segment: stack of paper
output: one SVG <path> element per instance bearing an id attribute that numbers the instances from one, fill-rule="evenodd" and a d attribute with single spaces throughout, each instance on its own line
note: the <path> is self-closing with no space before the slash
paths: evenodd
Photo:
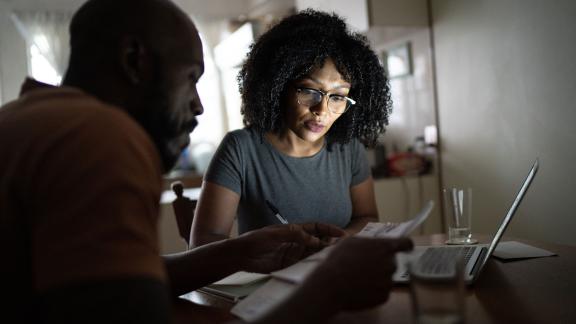
<path id="1" fill-rule="evenodd" d="M 231 301 L 235 302 L 249 295 L 263 285 L 270 276 L 271 275 L 240 271 L 208 286 L 204 287 L 198 290 L 205 293 L 222 297 Z"/>

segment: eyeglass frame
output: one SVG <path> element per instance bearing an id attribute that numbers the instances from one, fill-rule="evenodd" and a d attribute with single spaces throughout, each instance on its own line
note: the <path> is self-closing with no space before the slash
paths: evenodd
<path id="1" fill-rule="evenodd" d="M 356 101 L 349 97 L 338 94 L 328 94 L 328 93 L 321 90 L 307 87 L 295 87 L 296 91 L 296 97 L 298 104 L 308 107 L 310 107 L 315 106 L 313 105 L 309 106 L 300 102 L 298 95 L 302 90 L 306 90 L 319 93 L 322 95 L 321 100 L 317 103 L 315 105 L 320 104 L 324 99 L 325 97 L 328 98 L 328 102 L 327 107 L 330 112 L 336 114 L 341 115 L 347 112 L 350 107 L 356 104 Z M 340 113 L 332 111 L 330 108 L 329 101 L 331 97 L 333 97 L 334 96 L 345 98 L 347 102 L 346 107 L 344 111 Z"/>

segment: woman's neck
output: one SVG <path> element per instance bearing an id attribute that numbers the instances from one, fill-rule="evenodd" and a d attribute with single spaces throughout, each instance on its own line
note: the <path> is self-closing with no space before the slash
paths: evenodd
<path id="1" fill-rule="evenodd" d="M 305 141 L 289 130 L 283 130 L 277 133 L 267 132 L 265 136 L 269 143 L 281 152 L 289 156 L 296 157 L 307 157 L 312 156 L 319 152 L 323 148 L 325 139 L 323 137 L 314 142 Z"/>

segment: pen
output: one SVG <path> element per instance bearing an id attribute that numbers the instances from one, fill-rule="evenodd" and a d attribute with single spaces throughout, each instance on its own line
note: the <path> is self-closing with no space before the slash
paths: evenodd
<path id="1" fill-rule="evenodd" d="M 276 218 L 283 224 L 288 224 L 288 221 L 282 216 L 280 214 L 278 210 L 270 201 L 267 200 L 265 201 L 268 206 L 275 215 Z"/>

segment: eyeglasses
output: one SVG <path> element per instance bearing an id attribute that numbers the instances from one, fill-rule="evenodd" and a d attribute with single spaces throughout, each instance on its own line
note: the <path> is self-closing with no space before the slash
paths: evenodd
<path id="1" fill-rule="evenodd" d="M 328 99 L 328 107 L 329 111 L 335 114 L 342 114 L 346 112 L 350 106 L 351 106 L 357 103 L 354 100 L 348 97 L 336 94 L 328 94 L 320 90 L 303 87 L 296 87 L 297 99 L 299 104 L 309 107 L 315 106 L 322 102 L 325 95 Z"/>

